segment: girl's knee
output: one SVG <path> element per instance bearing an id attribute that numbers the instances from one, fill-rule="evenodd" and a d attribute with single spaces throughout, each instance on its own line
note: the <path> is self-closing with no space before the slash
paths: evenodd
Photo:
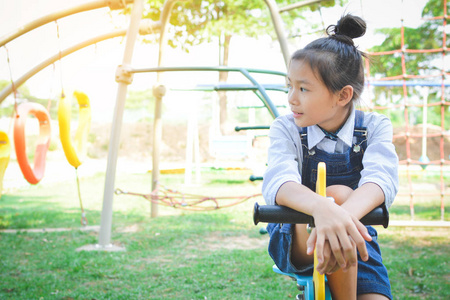
<path id="1" fill-rule="evenodd" d="M 339 205 L 342 205 L 348 198 L 353 191 L 350 187 L 343 185 L 332 185 L 327 187 L 326 192 L 327 196 L 332 197 L 335 199 L 335 203 Z"/>

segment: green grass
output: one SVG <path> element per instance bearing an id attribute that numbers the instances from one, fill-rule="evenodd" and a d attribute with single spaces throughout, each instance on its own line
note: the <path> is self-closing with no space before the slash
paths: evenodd
<path id="1" fill-rule="evenodd" d="M 262 197 L 257 197 L 234 207 L 206 212 L 183 211 L 161 206 L 158 218 L 150 218 L 150 203 L 142 197 L 127 195 L 115 196 L 112 235 L 112 243 L 126 248 L 125 252 L 75 251 L 78 247 L 98 243 L 98 231 L 80 231 L 80 211 L 75 182 L 65 182 L 33 186 L 4 194 L 0 200 L 0 228 L 8 229 L 55 228 L 74 228 L 70 231 L 37 233 L 19 231 L 15 233 L 0 233 L 0 299 L 260 299 L 293 299 L 297 292 L 294 282 L 271 271 L 272 262 L 267 253 L 267 235 L 259 235 L 259 227 L 252 224 L 252 206 L 255 201 L 263 203 Z M 412 229 L 391 228 L 379 230 L 379 240 L 396 299 L 449 299 L 450 295 L 448 263 L 450 259 L 450 248 L 447 229 Z M 202 173 L 202 186 L 183 186 L 184 175 L 164 175 L 160 183 L 168 187 L 191 193 L 216 196 L 231 195 L 252 195 L 260 192 L 260 184 L 247 181 L 249 174 L 243 171 L 214 170 Z M 90 225 L 99 225 L 103 198 L 104 175 L 81 178 L 81 189 L 83 202 Z M 151 174 L 120 174 L 116 181 L 116 188 L 142 193 L 150 193 Z M 417 205 L 416 218 L 429 218 L 427 208 Z"/>

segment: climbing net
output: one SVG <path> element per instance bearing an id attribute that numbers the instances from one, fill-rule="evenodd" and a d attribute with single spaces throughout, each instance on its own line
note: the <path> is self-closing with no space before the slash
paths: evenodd
<path id="1" fill-rule="evenodd" d="M 440 198 L 440 219 L 444 220 L 445 199 L 450 195 L 445 182 L 446 173 L 450 164 L 449 157 L 449 149 L 445 149 L 444 145 L 450 141 L 450 127 L 448 123 L 449 109 L 450 104 L 449 99 L 450 92 L 449 83 L 449 69 L 445 67 L 445 61 L 448 65 L 448 46 L 447 41 L 449 30 L 447 23 L 449 18 L 447 4 L 447 0 L 443 0 L 443 15 L 423 20 L 429 23 L 428 29 L 435 30 L 433 34 L 437 36 L 438 28 L 443 29 L 439 48 L 431 49 L 411 49 L 409 45 L 408 28 L 404 27 L 404 22 L 402 18 L 400 31 L 401 39 L 399 48 L 388 51 L 368 53 L 372 57 L 379 58 L 389 56 L 401 63 L 401 74 L 391 74 L 385 77 L 377 77 L 376 71 L 371 70 L 371 65 L 366 59 L 366 67 L 369 95 L 369 109 L 386 113 L 396 110 L 403 112 L 404 126 L 401 131 L 395 130 L 393 138 L 397 145 L 404 143 L 404 149 L 398 149 L 401 167 L 407 178 L 408 186 L 408 191 L 399 193 L 398 196 L 409 197 L 411 219 L 414 220 L 414 203 L 417 196 L 423 196 L 428 199 L 438 197 Z M 418 170 L 432 167 L 439 170 L 439 191 L 416 192 L 412 178 L 418 166 Z M 397 88 L 402 95 L 398 101 L 386 101 L 382 103 L 375 101 L 376 87 L 380 86 L 392 89 Z M 432 67 L 415 67 L 419 74 L 408 74 L 408 62 L 417 62 L 417 56 L 421 57 L 423 61 L 430 61 L 433 54 L 433 62 Z M 440 115 L 439 125 L 430 125 L 427 121 L 428 109 Z M 422 129 L 418 130 L 417 126 L 411 126 L 418 120 L 413 120 L 422 110 Z M 419 158 L 417 151 L 413 152 L 411 147 L 418 144 L 418 139 L 422 139 L 422 152 Z M 435 157 L 428 157 L 427 151 L 433 152 Z M 445 123 L 447 115 L 447 124 Z"/>

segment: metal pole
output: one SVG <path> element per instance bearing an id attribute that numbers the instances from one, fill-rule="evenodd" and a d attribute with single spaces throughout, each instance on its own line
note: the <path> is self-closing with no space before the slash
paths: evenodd
<path id="1" fill-rule="evenodd" d="M 159 163 L 160 161 L 160 146 L 162 138 L 162 100 L 165 94 L 166 90 L 162 83 L 162 74 L 158 72 L 157 75 L 157 83 L 152 90 L 155 97 L 154 126 L 153 129 L 153 148 L 152 171 L 152 192 L 157 191 L 159 179 L 160 167 Z M 165 2 L 160 18 L 161 26 L 161 30 L 159 44 L 159 48 L 158 67 L 164 64 L 164 49 L 167 43 L 167 26 L 173 6 L 177 0 L 169 0 Z M 158 203 L 155 201 L 151 201 L 151 217 L 158 217 Z"/>
<path id="2" fill-rule="evenodd" d="M 270 71 L 259 69 L 255 69 L 237 68 L 220 66 L 218 67 L 164 67 L 150 68 L 134 69 L 130 71 L 133 73 L 158 72 L 162 72 L 185 71 L 220 71 L 239 72 L 249 80 L 255 86 L 257 91 L 261 94 L 257 96 L 259 97 L 268 109 L 270 114 L 275 118 L 279 116 L 278 111 L 276 107 L 271 101 L 263 85 L 260 84 L 249 74 L 252 73 L 269 74 L 274 75 L 286 76 L 286 73 L 277 71 Z"/>
<path id="3" fill-rule="evenodd" d="M 14 82 L 14 87 L 17 88 L 20 86 L 30 78 L 48 66 L 52 64 L 61 58 L 66 56 L 86 47 L 108 39 L 111 39 L 117 37 L 126 35 L 126 29 L 120 29 L 112 32 L 100 35 L 89 39 L 65 49 L 59 52 L 38 64 L 23 75 Z M 143 22 L 147 20 L 143 20 L 140 25 L 139 31 L 141 35 L 151 34 L 158 30 L 160 26 L 159 22 Z M 2 103 L 6 97 L 10 95 L 13 91 L 12 84 L 11 84 L 0 91 L 0 103 Z"/>
<path id="4" fill-rule="evenodd" d="M 317 3 L 319 3 L 324 0 L 308 0 L 310 1 L 305 1 L 299 2 L 289 5 L 286 6 L 279 9 L 279 13 L 292 10 L 298 8 L 306 6 Z"/>
<path id="5" fill-rule="evenodd" d="M 278 7 L 275 1 L 276 0 L 264 0 L 269 9 L 274 27 L 279 41 L 281 50 L 285 61 L 286 69 L 288 66 L 290 58 L 290 54 L 288 48 L 287 38 L 285 34 L 284 26 L 280 16 Z"/>
<path id="6" fill-rule="evenodd" d="M 428 120 L 427 122 L 428 100 L 429 87 L 424 87 L 421 92 L 423 100 L 423 108 L 422 129 L 422 154 L 420 158 L 419 159 L 420 162 L 425 163 L 421 165 L 422 169 L 425 170 L 427 166 L 427 165 L 430 161 L 427 155 L 427 126 Z"/>
<path id="7" fill-rule="evenodd" d="M 123 114 L 127 90 L 127 86 L 132 80 L 132 74 L 129 72 L 135 43 L 138 34 L 139 26 L 143 11 L 143 0 L 135 0 L 132 10 L 130 24 L 126 36 L 127 37 L 122 65 L 118 67 L 116 75 L 116 81 L 118 81 L 118 88 L 115 108 L 110 138 L 107 166 L 106 173 L 100 231 L 99 236 L 99 246 L 103 248 L 108 247 L 112 247 L 110 242 L 112 222 L 113 207 L 113 200 L 116 168 L 119 146 Z"/>
<path id="8" fill-rule="evenodd" d="M 17 88 L 20 86 L 30 78 L 48 66 L 55 62 L 61 58 L 81 49 L 101 41 L 125 35 L 126 30 L 118 30 L 116 31 L 99 36 L 90 39 L 75 45 L 62 51 L 61 55 L 58 53 L 40 63 L 19 78 L 14 82 L 14 87 Z M 0 93 L 0 103 L 2 103 L 6 97 L 12 93 L 13 89 L 11 84 L 3 89 Z"/>
<path id="9" fill-rule="evenodd" d="M 120 9 L 125 8 L 126 4 L 134 2 L 132 0 L 98 0 L 86 3 L 85 3 L 66 9 L 57 12 L 51 13 L 38 19 L 32 21 L 19 28 L 15 31 L 0 38 L 0 47 L 22 35 L 43 25 L 70 15 L 82 12 L 96 9 L 104 7 L 109 6 L 111 10 L 116 9 Z"/>

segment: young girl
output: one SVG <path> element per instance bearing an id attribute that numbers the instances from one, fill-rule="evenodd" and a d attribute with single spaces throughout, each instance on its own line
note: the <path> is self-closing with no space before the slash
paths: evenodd
<path id="1" fill-rule="evenodd" d="M 263 192 L 266 203 L 286 206 L 313 216 L 316 226 L 309 235 L 304 224 L 268 224 L 268 231 L 270 235 L 269 253 L 280 270 L 293 273 L 312 274 L 313 252 L 316 247 L 319 262 L 317 268 L 321 274 L 327 274 L 329 285 L 333 299 L 392 299 L 387 271 L 382 262 L 376 230 L 369 226 L 365 227 L 359 220 L 371 210 L 384 203 L 390 207 L 398 190 L 398 159 L 392 141 L 392 126 L 388 118 L 376 113 L 364 113 L 354 108 L 354 103 L 361 95 L 364 85 L 363 53 L 356 48 L 352 39 L 364 36 L 366 25 L 361 18 L 346 14 L 334 25 L 327 28 L 328 37 L 318 39 L 292 55 L 287 76 L 288 100 L 292 113 L 278 118 L 272 124 L 269 135 L 271 141 L 268 153 L 268 167 L 264 175 Z M 327 196 L 335 197 L 335 202 L 314 193 L 317 175 L 317 164 L 322 161 L 326 163 L 327 179 Z"/>

